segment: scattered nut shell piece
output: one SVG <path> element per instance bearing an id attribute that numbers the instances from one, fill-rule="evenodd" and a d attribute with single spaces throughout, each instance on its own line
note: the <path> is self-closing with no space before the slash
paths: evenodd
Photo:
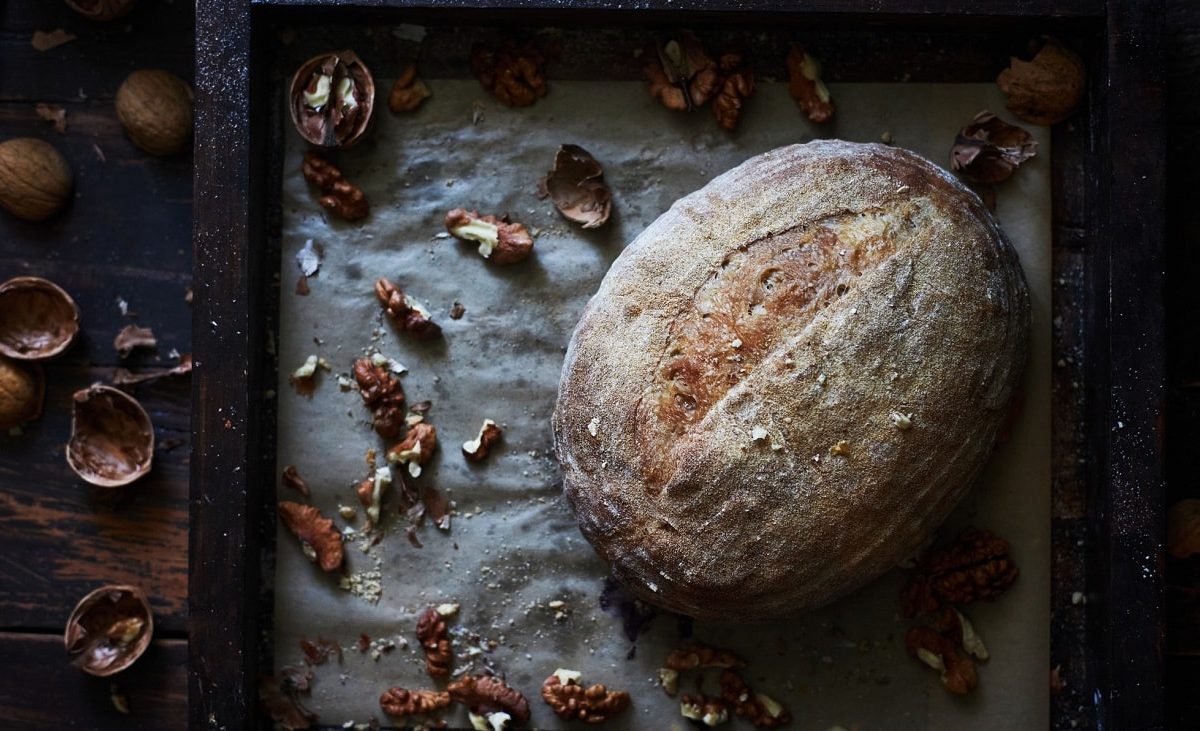
<path id="1" fill-rule="evenodd" d="M 149 416 L 137 400 L 118 389 L 95 383 L 88 388 L 76 392 L 73 397 L 72 434 L 66 448 L 67 460 L 73 471 L 88 483 L 103 487 L 125 486 L 150 472 L 154 454 L 155 434 Z"/>
<path id="2" fill-rule="evenodd" d="M 74 301 L 66 292 L 48 280 L 35 277 L 17 277 L 0 284 L 0 354 L 20 360 L 40 360 L 58 355 L 70 346 L 80 329 L 78 310 Z"/>
<path id="3" fill-rule="evenodd" d="M 357 55 L 349 50 L 319 55 L 308 60 L 298 69 L 293 78 L 290 91 L 292 120 L 300 136 L 311 144 L 321 147 L 351 147 L 363 138 L 371 120 L 375 93 L 374 82 L 370 72 Z"/>
<path id="4" fill-rule="evenodd" d="M 471 462 L 481 462 L 489 455 L 491 448 L 501 438 L 502 430 L 492 419 L 485 419 L 477 436 L 474 440 L 463 442 L 462 451 L 466 459 Z"/>
<path id="5" fill-rule="evenodd" d="M 0 431 L 12 429 L 37 419 L 41 414 L 44 401 L 44 374 L 40 364 L 14 360 L 0 355 Z"/>
<path id="6" fill-rule="evenodd" d="M 33 33 L 31 40 L 31 44 L 34 49 L 40 52 L 44 52 L 73 41 L 77 36 L 60 28 L 47 32 L 38 30 Z"/>
<path id="7" fill-rule="evenodd" d="M 126 132 L 135 145 L 152 156 L 167 156 L 177 154 L 187 148 L 192 138 L 194 93 L 190 85 L 178 77 L 164 70 L 137 70 L 130 74 L 118 88 L 115 101 L 116 113 Z"/>
<path id="8" fill-rule="evenodd" d="M 1082 59 L 1074 52 L 1053 38 L 1045 38 L 1041 47 L 1031 60 L 1027 61 L 1014 57 L 1010 59 L 1010 65 L 997 76 L 996 83 L 1007 96 L 1007 108 L 1020 119 L 1035 124 L 1049 126 L 1064 120 L 1073 114 L 1079 106 L 1086 90 L 1086 68 Z"/>
<path id="9" fill-rule="evenodd" d="M 603 168 L 595 158 L 580 146 L 572 144 L 565 144 L 560 146 L 555 158 L 554 166 L 541 181 L 540 187 L 550 197 L 559 213 L 569 220 L 580 224 L 585 229 L 598 228 L 608 221 L 612 207 L 611 191 L 603 180 Z"/>
<path id="10" fill-rule="evenodd" d="M 113 345 L 120 358 L 127 358 L 137 348 L 153 349 L 157 347 L 157 340 L 152 329 L 130 324 L 121 329 L 115 337 Z"/>
<path id="11" fill-rule="evenodd" d="M 65 109 L 58 105 L 42 103 L 38 103 L 35 107 L 35 111 L 40 118 L 53 124 L 56 132 L 60 134 L 66 134 L 67 128 L 67 113 Z"/>
<path id="12" fill-rule="evenodd" d="M 110 585 L 96 589 L 79 601 L 68 619 L 64 636 L 64 645 L 73 665 L 91 675 L 105 677 L 121 671 L 133 664 L 149 646 L 153 633 L 153 615 L 147 599 L 140 589 L 126 585 Z"/>
<path id="13" fill-rule="evenodd" d="M 1036 156 L 1038 143 L 1028 131 L 1020 127 L 1008 124 L 987 110 L 979 112 L 957 135 L 951 153 L 951 169 L 970 181 L 980 183 L 998 183 L 1010 177 L 1022 163 Z"/>

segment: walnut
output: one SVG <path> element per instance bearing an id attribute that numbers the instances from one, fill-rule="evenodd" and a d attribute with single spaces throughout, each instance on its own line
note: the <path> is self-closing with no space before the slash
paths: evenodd
<path id="1" fill-rule="evenodd" d="M 550 197 L 559 213 L 569 220 L 581 224 L 584 229 L 598 228 L 608 221 L 612 208 L 612 193 L 603 178 L 603 168 L 591 154 L 578 145 L 563 144 L 556 153 L 554 166 L 539 183 L 539 197 Z"/>
<path id="2" fill-rule="evenodd" d="M 739 122 L 744 102 L 753 93 L 755 86 L 755 78 L 753 70 L 744 60 L 742 54 L 734 52 L 727 52 L 721 56 L 718 65 L 721 74 L 717 93 L 713 100 L 712 109 L 715 118 L 720 126 L 728 131 L 733 131 Z"/>
<path id="3" fill-rule="evenodd" d="M 1036 155 L 1038 143 L 1029 132 L 1017 126 L 1008 124 L 989 112 L 985 110 L 978 113 L 957 135 L 951 153 L 951 169 L 970 181 L 980 183 L 998 183 L 1010 177 L 1022 163 Z"/>
<path id="4" fill-rule="evenodd" d="M 311 144 L 323 147 L 351 147 L 364 137 L 372 116 L 375 93 L 374 80 L 369 70 L 357 55 L 349 50 L 336 53 L 329 53 L 311 58 L 300 67 L 293 77 L 290 89 L 290 109 L 293 122 L 300 136 Z"/>
<path id="5" fill-rule="evenodd" d="M 78 308 L 69 294 L 49 280 L 36 277 L 20 276 L 0 283 L 0 354 L 19 360 L 41 360 L 56 356 L 65 351 L 74 341 L 80 329 Z"/>
<path id="6" fill-rule="evenodd" d="M 401 687 L 394 687 L 385 691 L 380 698 L 380 707 L 387 715 L 402 717 L 413 715 L 425 715 L 448 707 L 451 702 L 450 693 L 443 691 L 424 690 L 416 691 L 411 691 Z"/>
<path id="7" fill-rule="evenodd" d="M 394 113 L 400 113 L 414 110 L 422 104 L 425 99 L 431 96 L 431 92 L 426 84 L 416 76 L 416 64 L 410 63 L 405 68 L 395 82 L 391 90 L 388 101 L 389 109 Z"/>
<path id="8" fill-rule="evenodd" d="M 118 88 L 115 100 L 116 113 L 127 134 L 137 147 L 152 155 L 161 156 L 175 155 L 189 148 L 192 137 L 194 96 L 191 86 L 175 75 L 163 70 L 137 70 L 130 74 Z"/>
<path id="9" fill-rule="evenodd" d="M 1074 113 L 1086 92 L 1086 70 L 1083 60 L 1075 53 L 1053 38 L 1045 38 L 1042 46 L 1029 62 L 1014 57 L 1010 59 L 1010 67 L 1003 70 L 996 79 L 997 86 L 1007 95 L 1007 108 L 1020 119 L 1035 124 L 1048 126 L 1063 121 Z"/>
<path id="10" fill-rule="evenodd" d="M 157 347 L 157 341 L 152 329 L 130 324 L 121 329 L 115 337 L 113 344 L 120 358 L 126 358 L 137 348 L 153 349 Z"/>
<path id="11" fill-rule="evenodd" d="M 736 715 L 747 719 L 757 728 L 776 728 L 791 722 L 790 712 L 779 703 L 768 696 L 754 693 L 739 674 L 731 670 L 724 670 L 721 676 L 722 699 L 731 707 Z"/>
<path id="12" fill-rule="evenodd" d="M 936 621 L 935 626 L 943 635 L 951 638 L 959 648 L 963 650 L 969 655 L 981 661 L 989 660 L 990 655 L 982 639 L 977 633 L 969 619 L 954 607 L 946 607 Z"/>
<path id="13" fill-rule="evenodd" d="M 425 422 L 413 424 L 402 441 L 393 446 L 387 453 L 387 459 L 391 462 L 406 464 L 410 475 L 415 478 L 421 474 L 421 468 L 429 462 L 437 445 L 437 431 L 435 427 Z"/>
<path id="14" fill-rule="evenodd" d="M 54 146 L 42 140 L 33 138 L 13 138 L 0 143 L 0 206 L 16 217 L 29 221 L 44 221 L 62 210 L 71 199 L 73 184 L 73 172 L 68 162 Z"/>
<path id="15" fill-rule="evenodd" d="M 363 191 L 346 180 L 338 168 L 315 152 L 310 151 L 305 153 L 302 169 L 305 180 L 318 187 L 322 194 L 319 201 L 322 206 L 347 221 L 356 221 L 366 217 L 369 212 L 369 205 Z"/>
<path id="16" fill-rule="evenodd" d="M 457 208 L 447 213 L 445 217 L 445 226 L 453 236 L 463 241 L 478 242 L 478 253 L 491 262 L 501 265 L 512 264 L 523 260 L 529 256 L 533 249 L 534 241 L 524 225 L 511 222 L 507 216 L 499 218 L 491 215 L 480 216 L 474 211 Z"/>
<path id="17" fill-rule="evenodd" d="M 543 72 L 545 57 L 530 43 L 520 45 L 508 42 L 498 51 L 479 44 L 472 48 L 470 59 L 471 70 L 485 88 L 505 105 L 516 107 L 530 106 L 540 97 L 547 93 L 547 87 Z"/>
<path id="18" fill-rule="evenodd" d="M 821 65 L 798 44 L 793 43 L 789 51 L 786 61 L 789 77 L 789 93 L 809 120 L 816 123 L 825 123 L 833 117 L 835 110 L 829 91 L 821 77 Z"/>
<path id="19" fill-rule="evenodd" d="M 289 465 L 282 471 L 281 480 L 282 484 L 287 487 L 294 490 L 304 497 L 310 497 L 310 491 L 306 482 L 299 474 L 295 465 Z"/>
<path id="20" fill-rule="evenodd" d="M 401 330 L 420 340 L 429 340 L 440 336 L 442 328 L 432 321 L 430 312 L 418 302 L 404 293 L 400 288 L 386 278 L 379 278 L 375 284 L 375 292 L 389 319 Z"/>
<path id="21" fill-rule="evenodd" d="M 37 419 L 42 413 L 45 385 L 43 369 L 39 364 L 16 361 L 0 355 L 0 431 L 18 427 L 27 422 Z"/>
<path id="22" fill-rule="evenodd" d="M 419 615 L 416 628 L 416 634 L 425 652 L 427 673 L 434 678 L 449 678 L 453 655 L 445 619 L 432 607 L 428 607 Z"/>
<path id="23" fill-rule="evenodd" d="M 367 516 L 367 521 L 364 527 L 364 532 L 371 532 L 380 521 L 383 497 L 393 480 L 389 467 L 372 468 L 372 474 L 356 486 L 356 495 L 364 508 Z"/>
<path id="24" fill-rule="evenodd" d="M 306 663 L 311 666 L 324 664 L 331 657 L 336 656 L 338 663 L 342 663 L 343 653 L 340 644 L 334 640 L 318 637 L 317 642 L 312 642 L 303 637 L 299 642 L 300 648 L 304 654 Z"/>
<path id="25" fill-rule="evenodd" d="M 466 705 L 472 714 L 484 716 L 496 713 L 506 713 L 518 724 L 527 723 L 530 718 L 530 709 L 525 696 L 494 676 L 480 675 L 478 676 L 465 676 L 449 685 L 447 689 L 454 701 Z"/>
<path id="26" fill-rule="evenodd" d="M 683 694 L 680 698 L 680 713 L 685 718 L 703 723 L 705 726 L 714 727 L 726 723 L 729 718 L 729 710 L 727 705 L 722 699 L 708 696 Z"/>
<path id="27" fill-rule="evenodd" d="M 123 391 L 98 383 L 74 393 L 71 437 L 66 450 L 68 465 L 80 477 L 91 484 L 107 488 L 127 485 L 148 474 L 152 466 L 155 442 L 154 428 L 149 416 L 137 400 Z"/>
<path id="28" fill-rule="evenodd" d="M 136 587 L 123 585 L 110 585 L 96 589 L 80 600 L 69 617 L 64 634 L 64 645 L 73 665 L 91 675 L 102 677 L 110 676 L 130 666 L 143 654 L 150 644 L 153 633 L 153 615 L 144 593 Z"/>
<path id="29" fill-rule="evenodd" d="M 383 437 L 389 439 L 396 438 L 404 424 L 404 412 L 405 396 L 400 380 L 391 374 L 386 365 L 375 365 L 371 358 L 364 357 L 355 361 L 352 371 L 360 390 L 360 394 L 365 404 L 373 411 L 373 427 Z"/>
<path id="30" fill-rule="evenodd" d="M 907 653 L 941 673 L 941 681 L 948 691 L 957 695 L 965 695 L 978 686 L 978 678 L 974 662 L 958 648 L 954 640 L 938 632 L 934 627 L 918 626 L 910 629 L 906 635 L 905 644 Z"/>
<path id="31" fill-rule="evenodd" d="M 700 668 L 727 668 L 744 667 L 745 663 L 742 659 L 732 652 L 701 645 L 695 645 L 688 648 L 673 650 L 667 657 L 665 664 L 667 668 L 679 671 Z"/>
<path id="32" fill-rule="evenodd" d="M 1006 541 L 985 530 L 969 529 L 958 536 L 953 543 L 929 554 L 920 562 L 917 573 L 901 593 L 901 609 L 904 616 L 909 618 L 938 610 L 945 603 L 962 605 L 981 600 L 992 601 L 1004 593 L 1018 577 L 1019 571 L 1009 555 L 1009 545 Z"/>
<path id="33" fill-rule="evenodd" d="M 544 681 L 542 688 L 542 698 L 552 709 L 557 716 L 568 721 L 577 719 L 589 723 L 601 723 L 624 711 L 630 704 L 630 695 L 623 691 L 608 691 L 604 685 L 596 684 L 586 688 L 580 684 L 580 674 L 573 671 L 557 670 Z"/>
<path id="34" fill-rule="evenodd" d="M 719 80 L 717 67 L 698 39 L 690 32 L 682 31 L 677 38 L 655 45 L 651 52 L 647 53 L 643 71 L 649 83 L 649 93 L 668 108 L 679 111 L 696 109 L 706 104 L 718 90 Z"/>
<path id="35" fill-rule="evenodd" d="M 496 423 L 490 419 L 485 419 L 477 436 L 474 440 L 463 442 L 462 451 L 466 459 L 471 462 L 482 462 L 489 454 L 491 449 L 500 439 L 502 431 Z"/>
<path id="36" fill-rule="evenodd" d="M 343 563 L 343 546 L 341 534 L 335 529 L 331 520 L 323 517 L 317 508 L 290 501 L 282 501 L 278 503 L 279 514 L 284 523 L 299 540 L 305 555 L 309 560 L 319 565 L 322 570 L 329 572 L 337 570 Z"/>

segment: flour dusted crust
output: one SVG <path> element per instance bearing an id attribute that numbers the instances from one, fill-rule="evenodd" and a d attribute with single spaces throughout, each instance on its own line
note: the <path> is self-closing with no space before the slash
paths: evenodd
<path id="1" fill-rule="evenodd" d="M 1023 368 L 1029 331 L 1029 297 L 1016 254 L 978 198 L 941 169 L 910 152 L 881 145 L 822 141 L 780 148 L 751 159 L 677 202 L 623 251 L 584 310 L 567 352 L 552 426 L 566 494 L 584 534 L 621 580 L 645 601 L 701 619 L 750 620 L 778 616 L 823 604 L 873 579 L 915 551 L 946 517 L 987 459 Z"/>

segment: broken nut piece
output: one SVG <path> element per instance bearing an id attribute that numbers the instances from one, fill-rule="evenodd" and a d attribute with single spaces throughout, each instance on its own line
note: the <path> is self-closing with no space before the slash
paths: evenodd
<path id="1" fill-rule="evenodd" d="M 522 693 L 493 676 L 483 675 L 473 676 L 467 675 L 450 684 L 447 689 L 454 701 L 466 705 L 472 714 L 486 717 L 492 714 L 501 713 L 506 714 L 517 724 L 527 723 L 531 717 L 528 702 Z"/>
<path id="2" fill-rule="evenodd" d="M 732 670 L 724 670 L 721 676 L 722 699 L 731 707 L 737 716 L 745 718 L 758 728 L 776 728 L 791 722 L 790 712 L 778 702 L 764 694 L 753 692 L 741 676 Z"/>
<path id="3" fill-rule="evenodd" d="M 364 402 L 372 411 L 374 428 L 379 435 L 387 439 L 392 439 L 398 436 L 404 424 L 405 410 L 404 412 L 405 396 L 400 380 L 391 373 L 386 365 L 376 365 L 371 358 L 363 357 L 353 363 L 353 374 Z"/>
<path id="4" fill-rule="evenodd" d="M 485 419 L 477 436 L 474 440 L 463 442 L 462 451 L 466 459 L 471 462 L 482 462 L 489 454 L 491 449 L 500 438 L 502 434 L 501 428 L 491 419 Z"/>
<path id="5" fill-rule="evenodd" d="M 453 656 L 445 618 L 440 615 L 434 607 L 428 607 L 419 615 L 416 627 L 416 634 L 425 653 L 427 673 L 434 678 L 449 678 Z"/>
<path id="6" fill-rule="evenodd" d="M 726 723 L 729 719 L 729 710 L 726 703 L 722 699 L 708 696 L 683 694 L 680 698 L 680 713 L 685 718 L 700 722 L 706 726 L 713 727 Z"/>
<path id="7" fill-rule="evenodd" d="M 696 645 L 686 648 L 673 650 L 667 657 L 665 664 L 667 668 L 678 671 L 688 670 L 700 668 L 738 668 L 745 667 L 745 661 L 731 651 L 722 650 L 703 645 Z"/>
<path id="8" fill-rule="evenodd" d="M 69 617 L 64 635 L 64 645 L 73 665 L 91 675 L 103 677 L 112 675 L 132 665 L 144 652 L 150 644 L 153 633 L 153 614 L 144 593 L 136 587 L 124 585 L 111 585 L 96 589 L 80 600 Z"/>
<path id="9" fill-rule="evenodd" d="M 388 107 L 394 113 L 401 113 L 414 110 L 422 104 L 425 99 L 431 96 L 429 88 L 416 74 L 416 67 L 415 63 L 409 63 L 394 83 L 388 98 Z"/>
<path id="10" fill-rule="evenodd" d="M 379 701 L 381 709 L 390 716 L 405 717 L 411 715 L 425 715 L 448 707 L 451 702 L 450 693 L 443 691 L 423 690 L 413 691 L 400 687 L 394 687 L 385 691 L 381 696 Z"/>
<path id="11" fill-rule="evenodd" d="M 389 462 L 405 464 L 410 475 L 415 478 L 421 474 L 422 467 L 429 462 L 437 445 L 437 431 L 435 427 L 425 422 L 413 424 L 402 441 L 392 447 L 386 455 Z"/>
<path id="12" fill-rule="evenodd" d="M 470 64 L 472 72 L 489 92 L 507 106 L 520 107 L 532 105 L 538 97 L 544 96 L 548 91 L 543 71 L 545 56 L 530 43 L 518 45 L 509 41 L 498 51 L 478 43 L 471 49 Z"/>
<path id="13" fill-rule="evenodd" d="M 157 340 L 151 328 L 145 328 L 130 324 L 121 329 L 115 337 L 113 345 L 120 358 L 126 358 L 137 348 L 153 349 L 157 347 Z"/>
<path id="14" fill-rule="evenodd" d="M 281 481 L 283 485 L 297 492 L 304 497 L 310 497 L 310 490 L 306 482 L 300 475 L 295 465 L 288 465 L 283 471 L 281 477 Z"/>
<path id="15" fill-rule="evenodd" d="M 651 96 L 657 99 L 667 108 L 678 111 L 691 110 L 701 107 L 708 102 L 717 91 L 719 83 L 717 67 L 695 35 L 687 31 L 681 31 L 677 37 L 657 44 L 645 55 L 646 61 L 642 69 L 649 83 L 648 89 Z"/>
<path id="16" fill-rule="evenodd" d="M 677 693 L 678 689 L 679 671 L 671 668 L 667 668 L 663 667 L 658 669 L 657 674 L 659 684 L 667 695 L 673 696 Z"/>
<path id="17" fill-rule="evenodd" d="M 289 501 L 279 501 L 278 506 L 279 516 L 286 526 L 298 539 L 306 557 L 326 572 L 335 571 L 341 566 L 344 558 L 342 535 L 334 528 L 332 520 L 323 517 L 316 507 Z"/>
<path id="18" fill-rule="evenodd" d="M 349 50 L 319 55 L 308 60 L 299 68 L 293 77 L 290 91 L 292 120 L 301 137 L 311 144 L 321 147 L 349 147 L 355 144 L 364 136 L 372 117 L 375 92 L 374 82 L 370 72 L 357 55 Z"/>
<path id="19" fill-rule="evenodd" d="M 524 225 L 511 222 L 506 215 L 500 218 L 490 215 L 481 216 L 476 212 L 457 207 L 445 215 L 445 226 L 449 233 L 460 240 L 479 243 L 478 253 L 484 258 L 495 264 L 504 265 L 516 263 L 528 257 L 532 251 L 534 243 L 533 239 Z"/>
<path id="20" fill-rule="evenodd" d="M 628 693 L 623 691 L 608 691 L 604 685 L 596 684 L 585 688 L 580 682 L 580 672 L 560 669 L 545 679 L 542 688 L 542 698 L 551 708 L 557 716 L 567 721 L 578 720 L 588 723 L 601 723 L 617 715 L 630 706 L 630 697 Z"/>
<path id="21" fill-rule="evenodd" d="M 945 636 L 932 627 L 924 626 L 911 627 L 905 638 L 905 646 L 908 654 L 934 669 L 939 671 L 943 685 L 950 692 L 957 695 L 966 695 L 978 686 L 978 677 L 974 662 L 957 647 L 955 641 Z"/>
<path id="22" fill-rule="evenodd" d="M 789 77 L 789 93 L 809 120 L 818 124 L 827 122 L 833 117 L 835 109 L 829 90 L 821 77 L 821 64 L 798 44 L 793 43 L 789 51 L 786 61 Z"/>
<path id="23" fill-rule="evenodd" d="M 373 469 L 372 475 L 360 482 L 356 488 L 356 495 L 364 508 L 367 516 L 367 521 L 364 527 L 365 532 L 371 532 L 380 521 L 383 497 L 392 483 L 393 479 L 390 469 L 386 466 Z"/>
<path id="24" fill-rule="evenodd" d="M 415 299 L 407 295 L 396 285 L 386 278 L 380 277 L 375 284 L 375 293 L 389 319 L 400 329 L 418 340 L 430 340 L 440 336 L 442 328 L 432 321 L 431 313 Z"/>
<path id="25" fill-rule="evenodd" d="M 302 168 L 303 175 L 308 182 L 316 186 L 322 192 L 318 202 L 325 208 L 348 222 L 352 222 L 365 218 L 369 213 L 369 204 L 362 190 L 345 179 L 338 167 L 314 152 L 310 151 L 305 153 Z"/>
<path id="26" fill-rule="evenodd" d="M 717 93 L 713 100 L 712 109 L 715 119 L 723 129 L 732 132 L 740 120 L 745 100 L 752 96 L 755 86 L 755 77 L 752 67 L 744 59 L 742 53 L 728 52 L 721 55 L 718 65 L 720 76 Z"/>

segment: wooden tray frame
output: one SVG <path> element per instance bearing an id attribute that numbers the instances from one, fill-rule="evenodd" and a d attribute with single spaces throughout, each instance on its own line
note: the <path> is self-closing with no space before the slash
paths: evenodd
<path id="1" fill-rule="evenodd" d="M 1051 32 L 1081 49 L 1091 73 L 1088 105 L 1079 115 L 1052 130 L 1054 253 L 1053 510 L 1052 663 L 1061 665 L 1067 688 L 1052 701 L 1052 728 L 1150 729 L 1163 727 L 1163 650 L 1164 176 L 1165 166 L 1161 0 L 745 0 L 735 3 L 716 0 L 573 0 L 567 8 L 553 0 L 197 0 L 193 428 L 189 606 L 189 716 L 192 729 L 260 728 L 257 698 L 262 624 L 262 553 L 274 530 L 273 411 L 264 407 L 264 392 L 275 387 L 275 368 L 264 344 L 274 323 L 271 241 L 277 241 L 279 213 L 278 132 L 267 104 L 269 35 L 283 23 L 368 21 L 535 25 L 696 25 L 730 23 L 795 27 L 839 81 L 900 81 L 898 69 L 917 69 L 916 81 L 981 81 L 995 75 L 997 59 L 977 46 L 982 33 L 1020 39 Z M 839 48 L 836 43 L 867 33 L 904 38 L 878 51 Z"/>

